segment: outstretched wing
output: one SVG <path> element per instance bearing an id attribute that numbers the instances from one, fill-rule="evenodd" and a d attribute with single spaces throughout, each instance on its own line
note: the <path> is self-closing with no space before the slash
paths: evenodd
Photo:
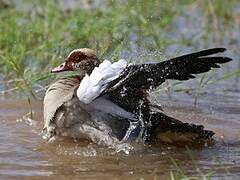
<path id="1" fill-rule="evenodd" d="M 222 56 L 209 56 L 214 54 L 223 52 L 227 49 L 223 48 L 212 48 L 214 49 L 209 49 L 190 54 L 185 55 L 178 57 L 165 61 L 159 63 L 147 64 L 131 65 L 125 68 L 125 69 L 121 75 L 110 83 L 104 92 L 104 94 L 120 88 L 131 89 L 150 89 L 155 88 L 161 84 L 167 79 L 184 80 L 195 78 L 194 74 L 197 74 L 207 72 L 213 68 L 220 68 L 219 64 L 227 63 L 232 60 L 231 58 Z"/>

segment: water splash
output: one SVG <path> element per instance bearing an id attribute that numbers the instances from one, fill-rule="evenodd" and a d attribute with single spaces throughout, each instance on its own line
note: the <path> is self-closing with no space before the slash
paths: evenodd
<path id="1" fill-rule="evenodd" d="M 20 118 L 16 119 L 16 122 L 22 122 L 30 126 L 37 126 L 37 121 L 31 118 L 30 116 L 33 116 L 31 115 L 35 113 L 33 112 L 29 113 L 28 113 Z"/>

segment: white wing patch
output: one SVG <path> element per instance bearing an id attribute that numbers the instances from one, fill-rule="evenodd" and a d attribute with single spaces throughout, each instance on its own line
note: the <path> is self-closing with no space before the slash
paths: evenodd
<path id="1" fill-rule="evenodd" d="M 80 101 L 86 104 L 88 104 L 94 100 L 96 98 L 104 91 L 108 84 L 110 82 L 115 79 L 119 77 L 120 74 L 124 69 L 127 65 L 127 61 L 123 59 L 120 59 L 120 60 L 112 64 L 109 60 L 105 60 L 98 66 L 100 67 L 95 67 L 93 71 L 90 76 L 86 74 L 84 78 L 82 80 L 78 89 L 77 90 L 77 95 Z"/>

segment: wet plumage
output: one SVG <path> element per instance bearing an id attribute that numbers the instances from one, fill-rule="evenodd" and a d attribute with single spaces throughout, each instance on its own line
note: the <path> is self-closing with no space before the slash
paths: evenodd
<path id="1" fill-rule="evenodd" d="M 148 98 L 149 91 L 157 87 L 167 79 L 186 80 L 194 78 L 194 74 L 206 72 L 214 68 L 220 67 L 219 65 L 230 61 L 230 58 L 222 56 L 209 56 L 226 50 L 223 48 L 210 49 L 182 56 L 158 63 L 150 64 L 145 64 L 129 65 L 124 68 L 119 75 L 114 78 L 109 82 L 105 83 L 99 94 L 88 102 L 80 102 L 79 97 L 78 90 L 82 80 L 86 76 L 91 76 L 93 69 L 99 65 L 99 61 L 92 50 L 85 49 L 75 50 L 71 53 L 63 64 L 53 70 L 53 72 L 59 72 L 67 70 L 79 71 L 81 75 L 76 77 L 72 77 L 61 79 L 51 85 L 46 93 L 44 101 L 44 128 L 50 136 L 57 134 L 75 137 L 79 138 L 84 137 L 91 140 L 96 141 L 93 131 L 87 131 L 86 126 L 97 130 L 97 132 L 107 135 L 117 143 L 136 139 L 140 137 L 145 143 L 150 143 L 156 141 L 160 141 L 168 143 L 174 143 L 178 142 L 185 143 L 192 142 L 197 143 L 211 140 L 214 133 L 208 130 L 205 130 L 203 126 L 185 123 L 168 116 L 161 111 L 153 109 L 151 103 Z"/>

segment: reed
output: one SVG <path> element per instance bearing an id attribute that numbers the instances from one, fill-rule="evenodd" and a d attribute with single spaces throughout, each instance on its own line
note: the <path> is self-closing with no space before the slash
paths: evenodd
<path id="1" fill-rule="evenodd" d="M 95 5 L 88 1 L 82 1 L 86 4 L 81 8 L 65 9 L 53 1 L 44 0 L 40 1 L 22 0 L 23 4 L 1 1 L 0 6 L 0 69 L 3 76 L 4 89 L 1 89 L 2 94 L 13 93 L 13 92 L 27 96 L 42 97 L 40 94 L 46 90 L 48 84 L 57 77 L 49 73 L 51 67 L 57 65 L 73 49 L 79 47 L 89 47 L 98 51 L 100 57 L 105 58 L 118 59 L 124 52 L 128 52 L 127 59 L 134 61 L 142 57 L 144 61 L 149 61 L 149 57 L 145 56 L 145 59 L 141 56 L 132 58 L 130 53 L 137 52 L 141 53 L 143 49 L 150 53 L 157 50 L 165 54 L 166 49 L 169 45 L 178 44 L 199 48 L 194 45 L 196 41 L 200 41 L 202 48 L 209 46 L 209 39 L 212 39 L 211 43 L 217 45 L 221 45 L 226 35 L 229 35 L 229 43 L 237 43 L 231 35 L 234 32 L 233 27 L 237 23 L 236 15 L 232 12 L 238 0 L 228 1 L 220 0 L 192 1 L 194 0 L 180 1 L 167 0 L 163 1 L 152 0 L 148 1 L 141 0 L 133 1 L 113 1 L 107 0 Z M 172 34 L 168 33 L 173 27 L 174 21 L 188 10 L 197 7 L 206 23 L 202 32 L 200 35 L 191 40 L 184 38 L 177 39 L 169 38 Z M 199 80 L 199 86 L 194 87 L 190 90 L 187 88 L 177 88 L 181 84 L 174 82 L 169 84 L 168 89 L 168 93 L 173 91 L 190 92 L 195 98 L 195 103 L 208 83 L 216 83 L 234 77 L 239 76 L 239 71 L 223 75 L 222 78 L 214 78 L 207 82 Z M 162 55 L 157 54 L 155 58 L 159 61 L 162 59 Z M 199 78 L 209 79 L 208 74 L 205 76 L 199 76 Z"/>

